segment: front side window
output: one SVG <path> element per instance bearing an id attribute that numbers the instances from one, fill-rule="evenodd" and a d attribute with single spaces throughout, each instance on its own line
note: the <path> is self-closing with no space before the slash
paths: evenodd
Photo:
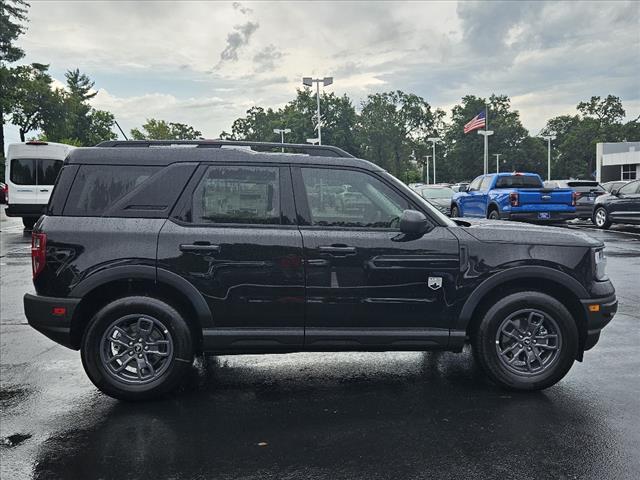
<path id="1" fill-rule="evenodd" d="M 11 182 L 17 185 L 36 185 L 36 159 L 12 159 L 10 166 L 11 170 L 10 177 Z"/>
<path id="2" fill-rule="evenodd" d="M 207 171 L 193 193 L 191 209 L 191 218 L 194 223 L 247 224 L 281 224 L 280 204 L 279 167 L 239 166 L 212 166 Z"/>
<path id="3" fill-rule="evenodd" d="M 315 226 L 377 228 L 397 228 L 403 211 L 409 208 L 409 203 L 388 186 L 372 175 L 362 172 L 347 170 L 339 170 L 312 168 L 302 168 L 302 175 L 311 217 L 311 224 Z"/>
<path id="4" fill-rule="evenodd" d="M 630 182 L 622 187 L 621 189 L 620 187 L 619 193 L 623 195 L 631 195 L 637 193 L 640 186 L 640 182 Z"/>
<path id="5" fill-rule="evenodd" d="M 480 184 L 483 178 L 482 176 L 480 177 L 478 177 L 472 181 L 472 182 L 469 186 L 468 190 L 471 191 L 475 191 L 479 190 Z"/>
<path id="6" fill-rule="evenodd" d="M 636 179 L 636 171 L 637 173 L 636 165 L 622 165 L 622 179 L 625 180 L 632 180 Z"/>
<path id="7" fill-rule="evenodd" d="M 488 191 L 493 178 L 493 176 L 488 176 L 484 177 L 481 183 L 480 188 L 481 191 Z"/>
<path id="8" fill-rule="evenodd" d="M 125 195 L 149 179 L 161 167 L 117 165 L 82 165 L 77 174 L 67 200 L 64 211 L 65 215 L 78 216 L 100 216 L 109 208 Z"/>

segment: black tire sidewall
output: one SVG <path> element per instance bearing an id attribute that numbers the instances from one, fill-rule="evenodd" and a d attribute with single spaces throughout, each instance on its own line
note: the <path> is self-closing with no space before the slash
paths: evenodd
<path id="1" fill-rule="evenodd" d="M 474 355 L 485 372 L 495 383 L 506 388 L 518 390 L 539 390 L 553 385 L 565 376 L 573 364 L 577 355 L 579 335 L 576 324 L 566 307 L 555 298 L 540 292 L 528 291 L 514 293 L 503 298 L 497 302 L 487 311 L 472 338 Z M 520 376 L 508 370 L 499 360 L 495 345 L 497 331 L 504 319 L 514 312 L 525 308 L 534 308 L 550 315 L 557 323 L 562 336 L 562 346 L 559 354 L 551 368 L 535 376 Z"/>
<path id="2" fill-rule="evenodd" d="M 189 327 L 180 313 L 170 305 L 160 300 L 149 297 L 136 297 L 132 296 L 119 299 L 108 304 L 99 311 L 93 318 L 83 337 L 81 348 L 81 355 L 84 368 L 91 381 L 103 392 L 110 396 L 123 400 L 141 400 L 160 396 L 167 393 L 177 386 L 193 362 L 193 344 Z M 144 314 L 154 317 L 165 325 L 173 341 L 173 355 L 168 368 L 159 378 L 142 385 L 128 384 L 117 380 L 107 372 L 100 357 L 100 343 L 105 330 L 117 319 L 130 314 Z"/>
<path id="3" fill-rule="evenodd" d="M 491 210 L 489 213 L 488 218 L 493 220 L 497 220 L 499 219 L 499 215 L 497 211 L 495 210 Z"/>

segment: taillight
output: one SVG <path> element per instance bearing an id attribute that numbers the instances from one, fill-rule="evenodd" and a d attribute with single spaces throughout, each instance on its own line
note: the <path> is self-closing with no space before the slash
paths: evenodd
<path id="1" fill-rule="evenodd" d="M 32 256 L 32 272 L 34 280 L 41 272 L 44 268 L 46 260 L 46 242 L 47 238 L 45 233 L 32 233 L 31 258 Z"/>
<path id="2" fill-rule="evenodd" d="M 576 206 L 577 199 L 578 199 L 580 195 L 579 193 L 574 191 L 572 197 L 572 206 Z"/>
<path id="3" fill-rule="evenodd" d="M 8 205 L 9 201 L 9 191 L 8 184 L 5 184 L 3 188 L 5 196 L 5 201 Z"/>
<path id="4" fill-rule="evenodd" d="M 511 192 L 509 196 L 510 204 L 513 207 L 518 207 L 519 205 L 519 194 L 516 192 Z"/>
<path id="5" fill-rule="evenodd" d="M 582 195 L 582 193 L 580 192 L 575 192 L 573 193 L 576 200 L 579 199 Z"/>

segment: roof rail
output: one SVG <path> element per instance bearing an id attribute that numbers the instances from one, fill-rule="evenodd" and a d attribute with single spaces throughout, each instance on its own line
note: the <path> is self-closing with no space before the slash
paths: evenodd
<path id="1" fill-rule="evenodd" d="M 183 145 L 188 146 L 192 145 L 197 148 L 220 148 L 224 146 L 238 146 L 253 147 L 295 150 L 308 155 L 338 157 L 347 157 L 351 158 L 355 157 L 337 146 L 325 145 L 298 144 L 267 142 L 245 141 L 210 140 L 121 140 L 105 141 L 96 145 L 96 147 L 170 147 L 176 145 Z"/>

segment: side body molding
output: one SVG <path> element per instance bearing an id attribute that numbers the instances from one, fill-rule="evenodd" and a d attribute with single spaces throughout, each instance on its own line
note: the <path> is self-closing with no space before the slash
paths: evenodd
<path id="1" fill-rule="evenodd" d="M 124 265 L 108 268 L 96 273 L 88 277 L 73 288 L 68 297 L 82 298 L 88 293 L 101 285 L 114 281 L 121 280 L 148 280 L 167 285 L 181 292 L 191 303 L 197 315 L 200 325 L 204 328 L 213 327 L 213 320 L 211 312 L 206 302 L 199 291 L 190 283 L 180 276 L 172 272 L 162 269 L 158 269 L 149 265 Z"/>
<path id="2" fill-rule="evenodd" d="M 567 288 L 573 292 L 579 299 L 588 298 L 589 294 L 585 288 L 575 279 L 569 275 L 553 268 L 541 266 L 520 266 L 506 269 L 489 277 L 480 284 L 473 292 L 466 301 L 463 307 L 459 317 L 452 330 L 464 332 L 472 317 L 473 312 L 477 306 L 488 293 L 496 287 L 506 282 L 519 279 L 537 280 L 543 283 L 550 280 Z"/>

